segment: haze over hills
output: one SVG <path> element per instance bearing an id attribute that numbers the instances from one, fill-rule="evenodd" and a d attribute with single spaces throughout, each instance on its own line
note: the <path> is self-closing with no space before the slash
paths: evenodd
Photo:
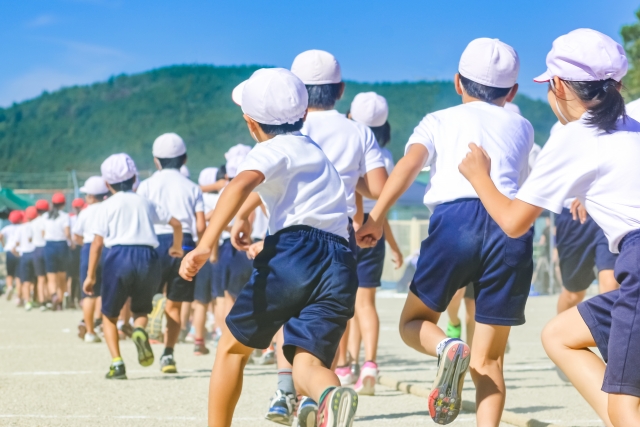
<path id="1" fill-rule="evenodd" d="M 224 163 L 224 153 L 229 147 L 238 143 L 252 144 L 239 109 L 231 100 L 231 90 L 239 83 L 250 76 L 257 66 L 220 67 L 204 65 L 183 65 L 163 68 L 139 74 L 114 76 L 105 82 L 62 89 L 0 110 L 0 170 L 12 172 L 48 172 L 68 170 L 97 171 L 102 160 L 112 153 L 127 151 L 142 169 L 153 168 L 151 149 L 153 141 L 159 134 L 172 131 L 181 135 L 187 141 L 190 170 L 197 171 L 208 166 L 215 166 Z M 426 113 L 455 105 L 460 102 L 450 81 L 367 84 L 348 82 L 344 98 L 336 108 L 345 113 L 354 96 L 360 92 L 373 90 L 386 97 L 389 103 L 392 140 L 390 147 L 396 160 L 402 156 L 405 142 L 419 121 Z M 556 118 L 545 102 L 518 95 L 515 101 L 536 129 L 536 143 L 543 145 Z"/>

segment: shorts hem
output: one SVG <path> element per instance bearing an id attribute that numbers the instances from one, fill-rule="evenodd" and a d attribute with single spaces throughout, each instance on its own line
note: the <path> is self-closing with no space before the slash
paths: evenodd
<path id="1" fill-rule="evenodd" d="M 252 340 L 248 338 L 232 323 L 227 319 L 225 319 L 225 323 L 236 340 L 247 347 L 251 348 L 264 349 L 268 348 L 271 342 L 271 339 L 269 339 L 269 343 L 263 346 L 257 345 L 253 345 Z"/>
<path id="2" fill-rule="evenodd" d="M 591 312 L 589 306 L 585 304 L 587 302 L 583 302 L 577 305 L 577 309 L 582 318 L 587 326 L 601 354 L 608 354 L 608 346 L 604 348 L 600 347 L 603 343 L 607 343 L 606 337 L 603 337 L 598 327 L 598 323 L 597 321 Z"/>
<path id="3" fill-rule="evenodd" d="M 508 326 L 519 326 L 525 324 L 526 320 L 523 318 L 497 318 L 479 315 L 476 314 L 475 318 L 476 322 L 489 325 Z"/>
<path id="4" fill-rule="evenodd" d="M 374 288 L 381 287 L 381 282 L 359 282 L 358 288 Z"/>
<path id="5" fill-rule="evenodd" d="M 632 385 L 616 384 L 603 384 L 601 390 L 606 393 L 611 394 L 618 394 L 629 395 L 640 398 L 640 388 Z"/>
<path id="6" fill-rule="evenodd" d="M 421 300 L 426 306 L 432 310 L 441 313 L 445 312 L 447 307 L 442 308 L 438 307 L 438 305 L 433 303 L 430 299 L 425 296 L 422 296 L 415 292 L 414 289 L 411 289 L 411 285 L 409 291 Z"/>
<path id="7" fill-rule="evenodd" d="M 563 283 L 562 286 L 565 290 L 572 293 L 583 292 L 587 290 L 591 285 L 591 282 L 584 286 L 567 286 L 566 283 Z"/>
<path id="8" fill-rule="evenodd" d="M 335 355 L 330 356 L 328 361 L 325 356 L 321 350 L 314 346 L 308 341 L 296 340 L 287 340 L 285 336 L 285 341 L 283 345 L 283 351 L 286 358 L 290 364 L 293 364 L 293 356 L 288 357 L 288 352 L 286 351 L 286 347 L 295 347 L 300 348 L 310 353 L 315 357 L 319 359 L 325 366 L 325 367 L 330 368 L 333 361 Z"/>

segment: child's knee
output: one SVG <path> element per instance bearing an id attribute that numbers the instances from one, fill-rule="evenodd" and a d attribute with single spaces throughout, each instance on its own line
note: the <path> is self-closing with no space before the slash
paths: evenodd
<path id="1" fill-rule="evenodd" d="M 565 328 L 558 322 L 557 318 L 554 318 L 544 327 L 541 334 L 541 338 L 543 346 L 547 354 L 550 356 L 558 346 L 562 345 L 563 335 L 566 331 L 566 326 Z"/>
<path id="2" fill-rule="evenodd" d="M 639 417 L 639 399 L 633 396 L 623 395 L 609 395 L 608 402 L 608 414 L 612 424 L 616 427 L 622 426 L 635 425 L 637 420 Z"/>

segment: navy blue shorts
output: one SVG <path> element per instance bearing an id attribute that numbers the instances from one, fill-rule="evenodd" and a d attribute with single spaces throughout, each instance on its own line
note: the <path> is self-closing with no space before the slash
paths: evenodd
<path id="1" fill-rule="evenodd" d="M 473 283 L 476 302 L 476 322 L 493 325 L 514 326 L 526 323 L 524 311 L 530 288 L 533 269 L 533 228 L 517 240 L 509 238 L 489 215 L 479 199 L 462 199 L 440 205 L 434 211 L 430 221 L 428 237 L 422 243 L 416 270 L 410 289 L 426 306 L 437 312 L 444 312 L 458 289 Z"/>
<path id="2" fill-rule="evenodd" d="M 218 256 L 218 260 L 213 269 L 212 294 L 215 289 L 216 294 L 222 290 L 228 292 L 233 298 L 237 298 L 242 289 L 252 276 L 252 261 L 247 257 L 247 253 L 243 251 L 239 251 L 233 247 L 229 239 L 225 239 L 223 243 L 219 248 Z"/>
<path id="3" fill-rule="evenodd" d="M 308 351 L 320 360 L 327 368 L 331 365 L 348 321 L 353 315 L 357 288 L 357 276 L 355 260 L 346 240 L 338 236 L 306 226 L 292 226 L 266 237 L 263 250 L 254 261 L 254 269 L 250 280 L 242 290 L 226 321 L 231 332 L 237 340 L 248 347 L 264 349 L 268 347 L 277 331 L 284 325 L 284 355 L 291 364 L 297 347 Z"/>
<path id="4" fill-rule="evenodd" d="M 37 282 L 37 277 L 35 273 L 34 262 L 34 252 L 30 252 L 28 253 L 24 253 L 20 256 L 19 261 L 19 276 L 22 283 L 29 282 L 33 284 Z"/>
<path id="5" fill-rule="evenodd" d="M 564 287 L 571 292 L 580 292 L 586 290 L 595 279 L 594 266 L 600 271 L 605 270 L 613 270 L 618 256 L 610 252 L 608 242 L 602 230 L 590 216 L 583 225 L 578 221 L 574 221 L 569 209 L 565 208 L 556 218 L 556 237 L 561 273 Z"/>
<path id="6" fill-rule="evenodd" d="M 149 246 L 129 245 L 117 245 L 108 249 L 103 255 L 102 264 L 102 284 L 101 288 L 102 304 L 102 313 L 109 318 L 117 318 L 121 310 L 129 297 L 131 297 L 131 311 L 136 314 L 149 314 L 153 309 L 152 303 L 153 297 L 160 285 L 161 277 L 161 272 L 158 255 L 154 248 Z"/>
<path id="7" fill-rule="evenodd" d="M 213 266 L 208 260 L 203 267 L 198 272 L 194 279 L 195 283 L 194 300 L 195 300 L 203 304 L 207 304 L 214 298 L 219 295 L 213 295 L 212 290 L 212 278 Z"/>
<path id="8" fill-rule="evenodd" d="M 359 283 L 359 287 L 366 288 L 381 287 L 381 279 L 383 271 L 386 248 L 384 234 L 374 247 L 370 248 L 356 248 L 356 253 L 357 271 Z M 366 223 L 369 215 L 365 213 L 363 223 Z"/>
<path id="9" fill-rule="evenodd" d="M 19 263 L 19 258 L 14 255 L 12 251 L 7 251 L 6 254 L 6 262 L 7 276 L 15 277 L 19 277 L 19 273 L 18 269 Z"/>
<path id="10" fill-rule="evenodd" d="M 99 260 L 96 271 L 96 282 L 94 286 L 93 293 L 92 295 L 88 295 L 84 293 L 83 286 L 85 281 L 87 277 L 91 244 L 92 243 L 85 243 L 80 249 L 80 262 L 79 273 L 81 293 L 81 298 L 89 297 L 90 298 L 96 298 L 100 296 L 102 281 L 102 260 Z M 103 257 L 105 253 L 104 247 L 103 252 Z"/>
<path id="11" fill-rule="evenodd" d="M 44 251 L 44 247 L 36 247 L 34 254 L 34 266 L 35 272 L 37 276 L 46 276 L 46 268 Z"/>
<path id="12" fill-rule="evenodd" d="M 598 348 L 607 364 L 602 390 L 607 393 L 624 394 L 640 397 L 640 360 L 638 356 L 640 352 L 640 231 L 635 231 L 625 236 L 620 245 L 620 254 L 613 271 L 621 289 L 599 295 L 579 304 L 578 309 L 582 317 L 589 328 Z"/>
<path id="13" fill-rule="evenodd" d="M 192 302 L 194 298 L 194 291 L 195 285 L 193 281 L 188 281 L 184 279 L 179 275 L 179 271 L 182 258 L 174 258 L 169 255 L 169 250 L 173 245 L 173 234 L 161 234 L 157 236 L 160 245 L 156 249 L 160 261 L 161 275 L 161 283 L 157 291 L 158 293 L 162 293 L 162 288 L 166 283 L 167 289 L 166 295 L 168 300 L 176 302 Z M 183 236 L 183 249 L 185 254 L 194 249 L 196 245 L 191 235 L 186 232 Z"/>
<path id="14" fill-rule="evenodd" d="M 44 250 L 46 273 L 52 273 L 67 272 L 70 258 L 69 248 L 66 241 L 47 241 Z"/>

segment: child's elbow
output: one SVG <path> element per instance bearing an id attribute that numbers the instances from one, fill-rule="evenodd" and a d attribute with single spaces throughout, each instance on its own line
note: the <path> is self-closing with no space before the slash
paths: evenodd
<path id="1" fill-rule="evenodd" d="M 527 232 L 531 225 L 522 224 L 518 221 L 510 220 L 506 220 L 501 226 L 502 229 L 508 237 L 514 239 L 518 238 L 522 236 Z"/>

